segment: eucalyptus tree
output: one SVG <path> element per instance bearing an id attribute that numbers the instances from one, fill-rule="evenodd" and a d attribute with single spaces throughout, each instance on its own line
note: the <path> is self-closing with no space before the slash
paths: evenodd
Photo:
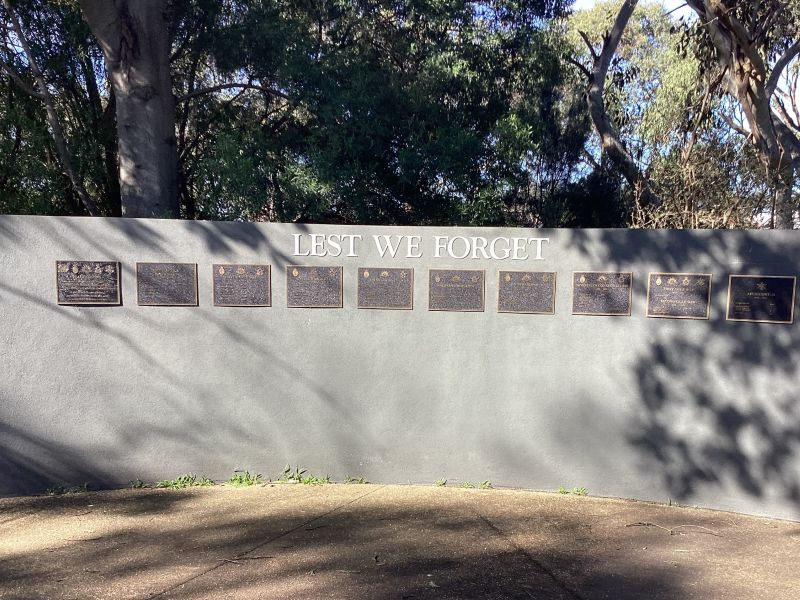
<path id="1" fill-rule="evenodd" d="M 548 28 L 551 20 L 565 14 L 567 0 L 2 0 L 20 17 L 20 31 L 29 32 L 30 52 L 16 52 L 0 85 L 27 94 L 41 132 L 49 132 L 56 162 L 71 183 L 71 195 L 83 200 L 83 212 L 148 216 L 389 222 L 499 223 L 518 220 L 534 225 L 543 210 L 528 198 L 568 181 L 582 127 L 569 127 L 556 99 L 560 79 L 560 37 Z M 53 51 L 53 41 L 81 32 L 80 48 L 56 44 L 59 53 L 77 63 L 91 57 L 70 83 L 90 101 L 92 117 L 64 110 L 65 89 L 57 71 L 41 68 L 41 79 L 34 65 Z M 84 144 L 103 150 L 103 163 L 86 161 Z M 43 18 L 58 15 L 51 32 L 38 36 Z M 95 120 L 96 142 L 92 145 L 82 133 Z M 19 43 L 21 35 L 6 36 L 7 48 Z"/>
<path id="2" fill-rule="evenodd" d="M 734 211 L 751 209 L 757 218 L 768 212 L 775 227 L 792 228 L 798 204 L 795 193 L 800 165 L 800 114 L 797 109 L 798 88 L 800 4 L 786 0 L 750 3 L 729 1 L 688 0 L 687 4 L 696 15 L 669 29 L 670 45 L 682 52 L 673 54 L 673 65 L 684 65 L 672 75 L 685 76 L 691 70 L 695 75 L 686 80 L 687 102 L 661 103 L 660 110 L 669 113 L 669 106 L 683 106 L 687 117 L 674 123 L 671 131 L 682 135 L 683 149 L 667 148 L 669 154 L 683 162 L 694 173 L 702 172 L 701 162 L 714 167 L 714 153 L 730 158 L 731 132 L 738 132 L 750 145 L 744 157 L 756 156 L 761 164 L 761 178 L 772 198 L 767 211 L 740 195 L 720 204 L 722 218 L 711 218 L 706 222 L 718 226 L 731 225 Z M 635 192 L 642 208 L 652 215 L 666 199 L 654 187 L 654 181 L 645 161 L 633 151 L 632 142 L 613 113 L 613 86 L 607 85 L 609 72 L 617 76 L 629 64 L 625 54 L 625 38 L 640 27 L 636 0 L 625 0 L 604 5 L 615 7 L 603 31 L 592 34 L 578 29 L 588 51 L 586 60 L 572 59 L 584 75 L 586 103 L 602 148 Z M 748 165 L 744 165 L 736 193 L 745 188 L 751 199 L 763 194 Z M 651 29 L 645 43 L 658 44 L 657 30 Z M 665 96 L 664 80 L 657 77 L 658 87 L 654 96 Z M 693 195 L 701 200 L 709 197 L 696 187 Z M 728 181 L 737 181 L 736 172 L 729 172 Z M 705 188 L 718 191 L 719 185 L 710 185 Z M 719 169 L 711 170 L 722 176 Z"/>

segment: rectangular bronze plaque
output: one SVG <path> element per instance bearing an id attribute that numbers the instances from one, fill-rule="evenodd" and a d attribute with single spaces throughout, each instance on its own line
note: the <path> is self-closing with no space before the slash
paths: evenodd
<path id="1" fill-rule="evenodd" d="M 727 320 L 736 321 L 793 324 L 796 284 L 796 276 L 744 276 L 730 275 L 727 308 Z"/>
<path id="2" fill-rule="evenodd" d="M 137 285 L 137 303 L 141 306 L 198 306 L 197 277 L 197 265 L 192 263 L 145 263 L 136 263 Z"/>
<path id="3" fill-rule="evenodd" d="M 646 316 L 682 319 L 708 319 L 710 315 L 710 304 L 712 275 L 708 274 L 688 273 L 649 273 L 648 284 Z"/>
<path id="4" fill-rule="evenodd" d="M 63 305 L 121 305 L 120 270 L 119 262 L 113 261 L 56 261 L 56 273 L 57 303 Z"/>
<path id="5" fill-rule="evenodd" d="M 286 270 L 287 306 L 293 308 L 343 308 L 343 267 L 320 267 L 287 265 Z"/>
<path id="6" fill-rule="evenodd" d="M 358 308 L 373 309 L 404 309 L 409 310 L 413 309 L 413 288 L 414 270 L 410 268 L 358 268 Z"/>
<path id="7" fill-rule="evenodd" d="M 451 270 L 429 269 L 429 310 L 434 311 L 480 312 L 484 311 L 484 296 L 485 274 L 484 270 Z"/>
<path id="8" fill-rule="evenodd" d="M 510 271 L 499 271 L 498 312 L 541 314 L 555 314 L 556 273 L 552 272 Z"/>
<path id="9" fill-rule="evenodd" d="M 631 272 L 573 272 L 573 305 L 572 314 L 580 315 L 631 316 L 632 276 Z"/>
<path id="10" fill-rule="evenodd" d="M 271 307 L 271 269 L 269 265 L 219 264 L 212 264 L 213 280 L 213 298 L 214 306 L 225 307 Z"/>

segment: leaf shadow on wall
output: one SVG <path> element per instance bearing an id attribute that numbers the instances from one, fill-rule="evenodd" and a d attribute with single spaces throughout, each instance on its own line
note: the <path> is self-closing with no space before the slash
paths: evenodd
<path id="1" fill-rule="evenodd" d="M 714 493 L 723 507 L 730 497 L 742 493 L 758 502 L 770 500 L 782 504 L 784 514 L 800 515 L 800 406 L 796 385 L 800 375 L 800 340 L 797 325 L 726 322 L 728 274 L 797 275 L 797 241 L 785 232 L 709 232 L 651 231 L 644 245 L 636 232 L 574 231 L 564 232 L 569 241 L 595 263 L 637 271 L 635 295 L 645 299 L 647 271 L 714 273 L 711 319 L 703 323 L 704 336 L 685 335 L 691 325 L 679 320 L 647 319 L 648 339 L 641 343 L 630 373 L 636 386 L 639 406 L 628 428 L 628 442 L 639 458 L 644 471 L 657 471 L 672 499 L 688 502 Z"/>

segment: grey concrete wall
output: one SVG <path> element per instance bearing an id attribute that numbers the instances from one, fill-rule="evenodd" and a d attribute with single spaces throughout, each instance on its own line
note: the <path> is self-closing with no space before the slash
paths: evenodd
<path id="1" fill-rule="evenodd" d="M 238 467 L 275 477 L 287 462 L 336 479 L 360 475 L 377 482 L 483 481 L 539 489 L 584 486 L 593 494 L 687 503 L 795 519 L 800 517 L 800 423 L 798 326 L 725 322 L 727 274 L 796 275 L 800 269 L 800 237 L 797 232 L 550 230 L 390 228 L 2 216 L 0 230 L 0 494 L 37 492 L 57 483 L 125 484 L 132 479 L 154 480 L 191 472 L 225 480 Z M 645 318 L 646 275 L 650 271 L 714 273 L 710 321 Z M 54 260 L 120 260 L 124 305 L 119 307 L 69 307 L 56 305 Z M 380 258 L 371 244 L 363 243 L 357 257 L 293 259 L 292 233 L 421 234 L 424 258 Z M 571 316 L 571 273 L 575 270 L 629 270 L 635 274 L 632 317 Z M 135 261 L 197 262 L 200 307 L 140 307 L 136 305 Z M 273 264 L 273 308 L 213 308 L 210 266 L 214 261 Z M 549 237 L 540 261 L 434 259 L 432 235 L 520 236 Z M 555 316 L 496 313 L 498 269 L 556 270 L 558 284 Z M 486 268 L 486 311 L 480 314 L 427 311 L 427 268 Z M 286 309 L 284 266 L 288 264 L 343 265 L 345 294 L 343 309 Z M 414 311 L 357 310 L 356 271 L 359 266 L 408 266 L 416 268 Z"/>

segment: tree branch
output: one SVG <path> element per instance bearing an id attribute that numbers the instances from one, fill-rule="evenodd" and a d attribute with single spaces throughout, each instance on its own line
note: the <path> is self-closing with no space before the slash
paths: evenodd
<path id="1" fill-rule="evenodd" d="M 577 60 L 571 57 L 566 57 L 566 61 L 575 66 L 582 72 L 585 77 L 591 77 L 591 71 L 584 65 Z"/>
<path id="2" fill-rule="evenodd" d="M 226 83 L 196 90 L 176 99 L 176 103 L 181 103 L 189 100 L 195 97 L 227 89 L 254 89 L 262 91 L 270 95 L 288 100 L 292 99 L 289 96 L 279 91 L 261 85 L 248 83 Z"/>
<path id="3" fill-rule="evenodd" d="M 44 95 L 39 93 L 32 87 L 28 85 L 16 71 L 13 67 L 0 58 L 0 69 L 6 72 L 17 85 L 27 94 L 39 100 L 43 100 L 45 99 Z"/>
<path id="4" fill-rule="evenodd" d="M 774 93 L 781 75 L 786 66 L 800 53 L 800 39 L 787 49 L 787 50 L 776 63 L 773 68 L 765 87 L 766 94 L 770 96 Z"/>
<path id="5" fill-rule="evenodd" d="M 788 112 L 783 102 L 779 98 L 775 98 L 776 103 L 778 110 L 778 118 L 782 118 L 786 125 L 800 133 L 800 124 L 794 121 L 791 116 Z"/>
<path id="6" fill-rule="evenodd" d="M 616 52 L 626 27 L 637 5 L 638 0 L 624 0 L 611 29 L 604 37 L 602 49 L 599 55 L 593 52 L 594 59 L 591 71 L 587 77 L 587 84 L 585 95 L 588 110 L 595 129 L 600 138 L 602 151 L 606 153 L 634 191 L 638 193 L 642 207 L 654 206 L 661 202 L 650 188 L 648 180 L 623 142 L 619 132 L 612 122 L 605 107 L 604 94 L 605 83 L 610 63 Z M 588 36 L 583 40 L 588 42 Z"/>
<path id="7" fill-rule="evenodd" d="M 597 60 L 598 56 L 591 41 L 588 36 L 584 31 L 577 31 L 585 43 L 593 59 Z"/>
<path id="8" fill-rule="evenodd" d="M 100 211 L 94 200 L 90 197 L 73 164 L 73 159 L 68 147 L 62 125 L 55 107 L 55 103 L 48 89 L 47 84 L 29 45 L 20 21 L 9 0 L 3 0 L 3 4 L 9 17 L 15 34 L 25 54 L 35 80 L 40 91 L 41 99 L 46 108 L 47 120 L 50 127 L 52 137 L 62 165 L 64 172 L 70 180 L 74 191 L 88 212 L 92 216 L 100 216 Z"/>
<path id="9" fill-rule="evenodd" d="M 742 126 L 736 123 L 727 115 L 723 113 L 721 116 L 722 118 L 730 128 L 744 136 L 749 138 L 753 134 L 742 127 Z"/>

